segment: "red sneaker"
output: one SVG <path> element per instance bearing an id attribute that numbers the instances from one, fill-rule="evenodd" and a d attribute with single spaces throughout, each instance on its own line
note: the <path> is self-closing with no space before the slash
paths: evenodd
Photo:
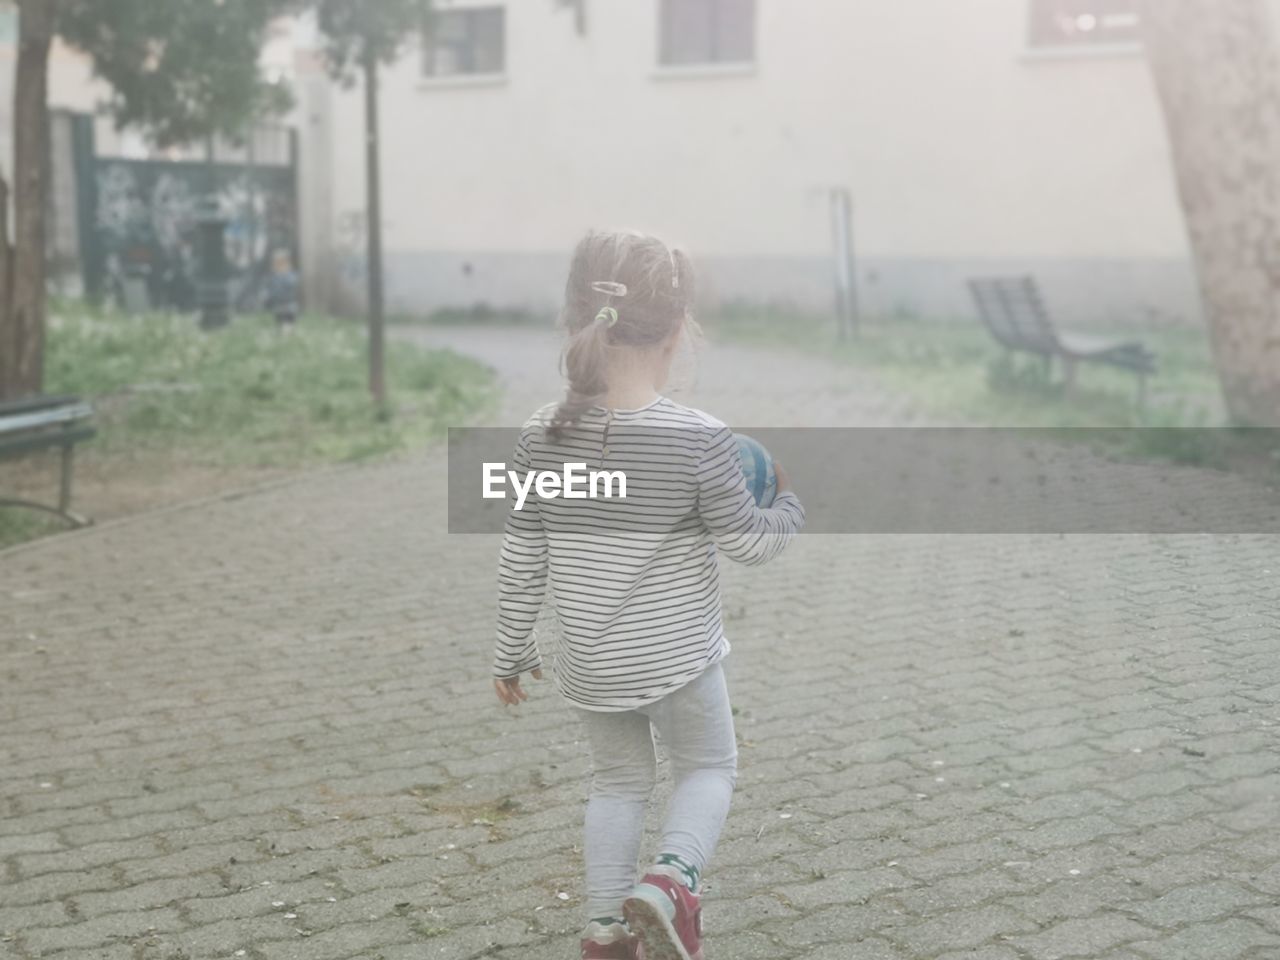
<path id="1" fill-rule="evenodd" d="M 635 939 L 620 923 L 607 926 L 592 922 L 588 927 L 581 942 L 582 960 L 637 960 Z"/>
<path id="2" fill-rule="evenodd" d="M 638 939 L 642 957 L 646 960 L 703 960 L 700 899 L 683 883 L 680 872 L 672 868 L 654 867 L 641 881 L 632 895 L 624 904 L 624 916 L 634 936 Z"/>

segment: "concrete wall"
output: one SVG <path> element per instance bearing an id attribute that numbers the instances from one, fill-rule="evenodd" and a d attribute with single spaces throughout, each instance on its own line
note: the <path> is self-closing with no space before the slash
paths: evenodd
<path id="1" fill-rule="evenodd" d="M 424 79 L 416 47 L 383 76 L 384 164 L 390 299 L 397 309 L 422 311 L 483 300 L 499 305 L 552 305 L 558 298 L 567 251 L 587 227 L 620 225 L 652 230 L 686 246 L 699 261 L 708 287 L 722 299 L 787 300 L 822 309 L 831 303 L 827 188 L 838 184 L 854 191 L 862 300 L 878 310 L 934 315 L 970 314 L 963 278 L 976 273 L 1033 269 L 1063 311 L 1089 321 L 1138 316 L 1190 320 L 1199 314 L 1160 114 L 1144 59 L 1138 49 L 1053 56 L 1026 50 L 1027 0 L 953 0 L 906 4 L 872 0 L 759 0 L 758 61 L 746 69 L 663 70 L 657 66 L 657 0 L 591 4 L 588 33 L 577 35 L 571 14 L 549 3 L 507 3 L 508 65 L 503 77 L 446 81 Z M 363 182 L 361 91 L 335 92 L 332 104 L 332 228 L 344 274 L 359 277 Z M 484 5 L 498 0 L 441 0 L 441 6 Z"/>

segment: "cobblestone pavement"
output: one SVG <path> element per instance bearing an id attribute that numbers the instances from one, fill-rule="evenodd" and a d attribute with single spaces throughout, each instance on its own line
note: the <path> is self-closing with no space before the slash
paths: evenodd
<path id="1" fill-rule="evenodd" d="M 495 539 L 444 536 L 444 474 L 438 450 L 405 462 L 330 471 L 252 494 L 156 513 L 0 554 L 0 958 L 340 960 L 344 958 L 568 960 L 581 919 L 579 829 L 586 765 L 576 726 L 548 683 L 520 711 L 502 712 L 488 686 Z M 728 666 L 742 743 L 740 790 L 710 881 L 706 912 L 710 960 L 1051 960 L 1222 960 L 1280 957 L 1280 755 L 1275 748 L 1280 694 L 1280 542 L 1264 536 L 824 537 L 804 537 L 769 567 L 727 570 L 724 599 L 735 649 Z M 727 348 L 705 359 L 695 399 L 733 422 L 769 425 L 815 408 L 832 422 L 899 423 L 911 415 L 858 375 L 812 360 Z M 511 386 L 505 419 L 549 395 L 554 348 L 536 334 L 429 334 L 489 358 Z"/>

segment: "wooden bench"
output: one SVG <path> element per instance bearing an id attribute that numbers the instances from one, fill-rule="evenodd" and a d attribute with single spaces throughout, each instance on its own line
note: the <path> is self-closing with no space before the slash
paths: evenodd
<path id="1" fill-rule="evenodd" d="M 1138 378 L 1138 405 L 1145 403 L 1146 377 L 1156 372 L 1156 356 L 1138 341 L 1115 341 L 1102 338 L 1059 332 L 1053 325 L 1033 277 L 971 279 L 969 285 L 983 322 L 994 338 L 1009 351 L 1029 352 L 1043 357 L 1048 372 L 1056 356 L 1063 364 L 1066 388 L 1069 395 L 1075 390 L 1076 365 L 1081 362 L 1099 363 L 1132 371 Z"/>
<path id="2" fill-rule="evenodd" d="M 74 447 L 76 443 L 92 438 L 97 432 L 88 422 L 93 413 L 91 405 L 76 397 L 64 396 L 50 396 L 0 403 L 0 459 L 8 459 L 47 449 L 61 448 L 61 473 L 57 507 L 36 502 L 16 499 L 0 499 L 0 506 L 12 506 L 40 510 L 57 515 L 74 526 L 87 526 L 91 521 L 71 511 L 71 485 Z"/>

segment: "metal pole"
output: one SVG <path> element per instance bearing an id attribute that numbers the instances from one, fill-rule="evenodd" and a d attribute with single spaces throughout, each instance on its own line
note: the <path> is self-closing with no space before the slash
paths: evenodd
<path id="1" fill-rule="evenodd" d="M 369 375 L 370 389 L 376 406 L 380 411 L 386 407 L 386 393 L 384 371 L 383 267 L 382 256 L 379 136 L 378 96 L 378 64 L 372 44 L 366 41 L 364 52 L 366 135 L 368 291 L 369 356 Z"/>
<path id="2" fill-rule="evenodd" d="M 857 275 L 854 235 L 854 211 L 851 191 L 846 189 L 842 191 L 842 203 L 845 245 L 846 305 L 848 313 L 848 324 L 851 334 L 857 334 L 860 319 L 857 286 Z"/>
<path id="3" fill-rule="evenodd" d="M 197 299 L 200 310 L 200 327 L 205 330 L 214 330 L 226 326 L 230 320 L 225 243 L 226 220 L 222 216 L 217 188 L 214 154 L 214 139 L 212 135 L 206 137 L 206 172 L 208 191 L 198 215 L 199 245 L 199 273 L 197 283 Z"/>
<path id="4" fill-rule="evenodd" d="M 257 195 L 256 168 L 256 150 L 257 124 L 252 119 L 248 125 L 245 164 L 246 185 L 244 214 L 247 232 L 245 266 L 237 301 L 240 309 L 246 309 L 246 297 L 250 295 L 263 275 L 269 270 L 271 251 L 267 250 L 261 273 L 259 272 L 260 262 L 256 256 L 256 245 L 258 234 L 258 225 L 256 205 Z"/>
<path id="5" fill-rule="evenodd" d="M 845 203 L 845 191 L 839 188 L 833 188 L 830 195 L 833 236 L 837 314 L 837 333 L 840 340 L 846 340 L 850 333 L 852 307 L 848 228 L 847 220 L 848 212 Z"/>

